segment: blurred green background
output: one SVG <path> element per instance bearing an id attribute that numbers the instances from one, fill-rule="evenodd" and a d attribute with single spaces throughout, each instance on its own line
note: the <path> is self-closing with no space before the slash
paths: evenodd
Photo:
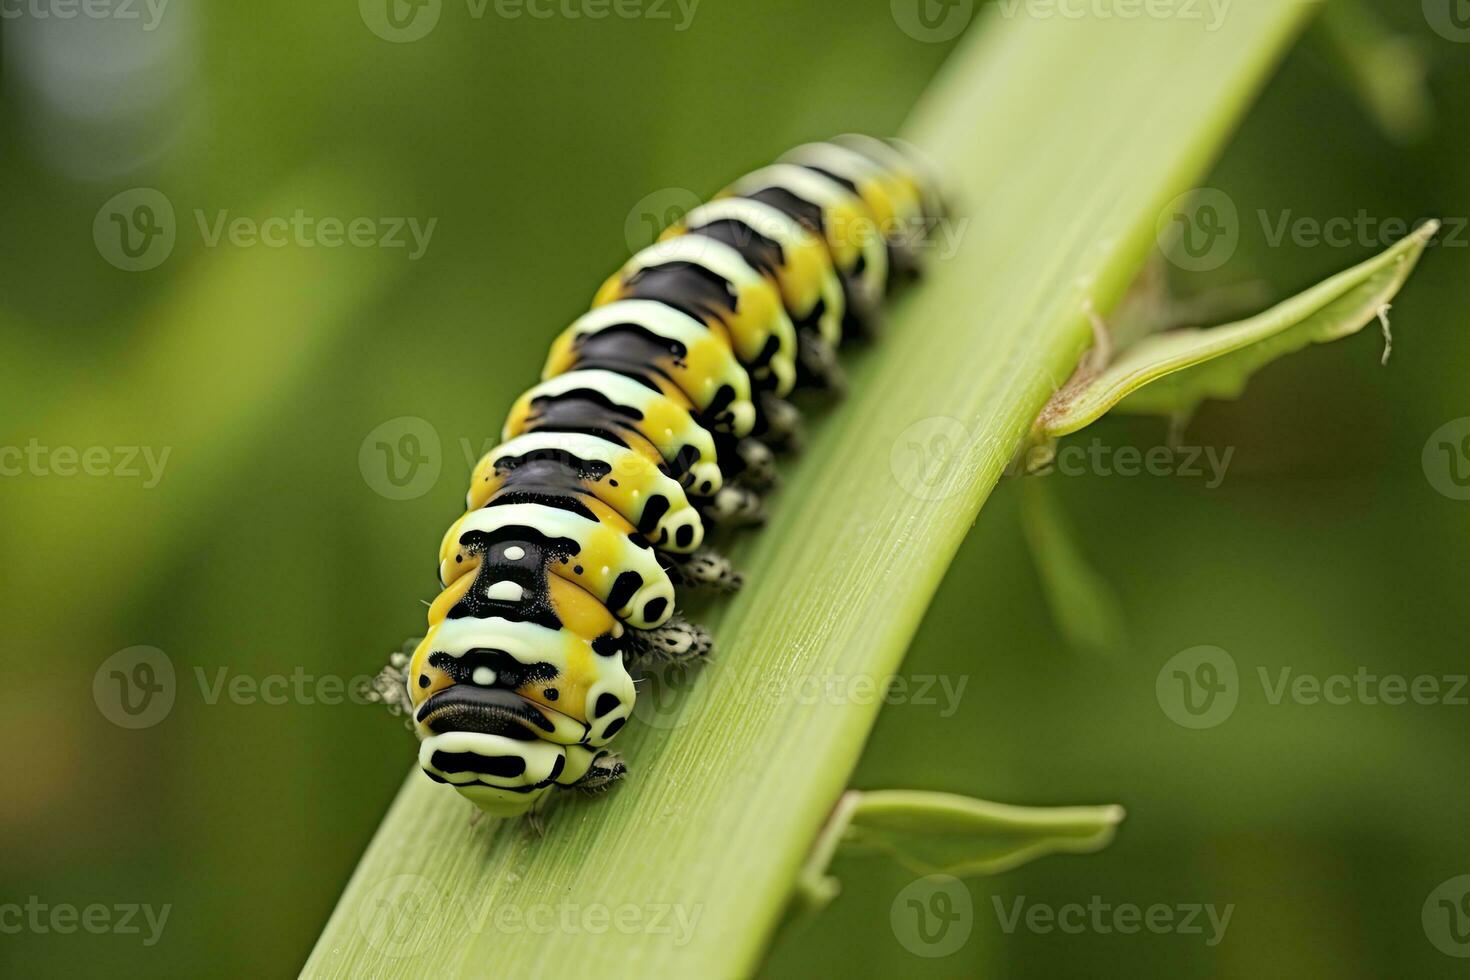
<path id="1" fill-rule="evenodd" d="M 0 972 L 9 975 L 281 975 L 297 971 L 411 761 L 411 740 L 379 710 L 340 695 L 420 625 L 439 534 L 460 508 L 468 470 L 559 329 L 659 216 L 798 142 L 845 130 L 894 131 L 950 46 L 907 36 L 883 0 L 843 6 L 811 0 L 709 0 L 661 18 L 477 17 L 450 1 L 427 37 L 390 44 L 352 4 L 171 3 L 132 20 L 5 15 L 1 157 L 0 445 L 30 453 L 0 457 L 0 606 L 11 678 L 1 691 L 0 904 L 170 906 L 161 935 L 36 930 L 0 933 Z M 773 950 L 768 974 L 972 976 L 1435 976 L 1465 972 L 1427 937 L 1420 910 L 1439 883 L 1470 871 L 1467 706 L 1273 703 L 1257 673 L 1453 675 L 1466 671 L 1465 547 L 1470 505 L 1437 492 L 1420 459 L 1431 432 L 1470 412 L 1465 382 L 1468 232 L 1455 222 L 1394 307 L 1394 359 L 1383 369 L 1373 331 L 1271 367 L 1241 403 L 1209 406 L 1184 441 L 1235 452 L 1219 487 L 1185 476 L 1054 475 L 1045 479 L 1127 611 L 1129 642 L 1110 655 L 1074 651 L 1058 635 L 1020 531 L 1016 485 L 998 490 L 948 576 L 903 671 L 966 683 L 958 705 L 899 703 L 884 711 L 855 784 L 955 790 L 1015 804 L 1124 803 L 1131 816 L 1102 855 L 1056 858 L 972 885 L 972 935 L 956 954 L 926 960 L 897 942 L 888 914 L 911 874 L 875 860 L 840 860 L 843 894 L 820 921 Z M 1360 234 L 1341 246 L 1273 241 L 1259 218 L 1470 216 L 1469 47 L 1431 29 L 1419 4 L 1377 2 L 1383 17 L 1423 52 L 1438 117 L 1421 140 L 1391 142 L 1352 95 L 1318 36 L 1294 52 L 1209 180 L 1240 208 L 1240 247 L 1226 268 L 1178 278 L 1185 289 L 1259 279 L 1280 297 L 1389 244 Z M 1106 903 L 1234 905 L 1223 942 L 1204 935 L 1005 932 L 994 906 L 1087 904 Z M 1173 654 L 1205 643 L 1226 649 L 1240 670 L 1239 704 L 1225 723 L 1200 731 L 1175 725 L 1155 697 L 1155 677 Z M 220 220 L 288 218 L 370 219 L 361 234 L 408 247 L 274 247 L 211 237 Z M 166 716 L 120 715 L 114 665 L 135 682 L 134 646 L 162 650 L 176 685 Z M 109 245 L 106 201 L 135 188 L 153 188 L 174 212 L 175 241 L 142 233 L 164 222 L 158 196 L 121 198 L 147 251 L 135 259 Z M 377 441 L 421 433 L 429 469 L 402 489 L 373 468 Z M 1110 447 L 1162 445 L 1162 425 L 1123 419 L 1073 438 Z M 417 257 L 404 218 L 431 232 Z M 62 475 L 92 448 L 93 474 Z"/>

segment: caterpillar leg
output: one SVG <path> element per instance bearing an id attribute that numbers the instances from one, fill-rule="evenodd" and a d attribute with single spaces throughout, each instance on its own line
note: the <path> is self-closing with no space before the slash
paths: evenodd
<path id="1" fill-rule="evenodd" d="M 388 662 L 373 679 L 363 696 L 368 702 L 384 704 L 391 715 L 405 717 L 405 725 L 414 731 L 413 714 L 414 709 L 407 685 L 407 674 L 410 662 L 410 652 L 397 651 L 391 654 Z M 410 640 L 406 649 L 411 650 L 418 645 L 419 640 Z"/>
<path id="2" fill-rule="evenodd" d="M 607 754 L 596 759 L 586 773 L 569 787 L 590 795 L 595 795 L 606 791 L 627 774 L 627 767 L 621 757 L 615 754 Z"/>
<path id="3" fill-rule="evenodd" d="M 741 467 L 737 480 L 738 484 L 751 490 L 762 493 L 773 489 L 778 482 L 779 478 L 776 468 L 776 456 L 769 446 L 757 439 L 748 437 L 737 441 L 735 448 Z"/>
<path id="4" fill-rule="evenodd" d="M 804 330 L 798 334 L 798 380 L 810 386 L 837 396 L 844 395 L 847 387 L 846 374 L 839 361 L 835 348 L 813 331 Z"/>
<path id="5" fill-rule="evenodd" d="M 711 527 L 751 527 L 764 525 L 767 517 L 761 495 L 744 487 L 727 486 L 721 488 L 714 496 L 700 501 L 698 508 L 704 521 Z"/>
<path id="6" fill-rule="evenodd" d="M 701 627 L 690 623 L 680 614 L 676 613 L 667 623 L 650 630 L 627 628 L 628 644 L 626 659 L 632 663 L 664 663 L 687 662 L 701 659 L 709 655 L 713 647 L 713 642 L 708 632 Z"/>
<path id="7" fill-rule="evenodd" d="M 761 434 L 763 441 L 778 453 L 792 453 L 799 450 L 803 441 L 804 431 L 800 412 L 792 403 L 769 392 L 761 392 L 760 397 L 761 414 L 765 427 Z"/>
<path id="8" fill-rule="evenodd" d="M 689 554 L 669 554 L 664 557 L 669 563 L 669 574 L 674 586 L 711 591 L 720 594 L 731 594 L 739 590 L 743 584 L 743 578 L 726 556 L 706 545 Z"/>

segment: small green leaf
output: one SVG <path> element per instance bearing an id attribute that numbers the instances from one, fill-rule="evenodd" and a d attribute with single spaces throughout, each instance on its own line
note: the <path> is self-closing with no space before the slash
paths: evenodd
<path id="1" fill-rule="evenodd" d="M 1125 814 L 1120 806 L 1035 808 L 1004 805 L 953 794 L 905 790 L 851 791 L 844 795 L 821 833 L 801 873 L 789 919 L 809 917 L 832 900 L 840 890 L 839 883 L 826 872 L 836 853 L 883 853 L 917 875 L 941 873 L 959 877 L 995 875 L 1053 853 L 1093 853 L 1109 844 Z"/>
<path id="2" fill-rule="evenodd" d="M 853 814 L 846 838 L 848 844 L 884 851 L 919 873 L 947 873 L 958 877 L 995 875 L 1052 853 L 1090 853 L 1108 845 L 1125 814 L 1120 806 L 1037 808 L 1004 805 L 952 794 L 911 791 L 879 791 L 864 794 Z"/>
<path id="3" fill-rule="evenodd" d="M 1385 316 L 1390 300 L 1397 294 L 1440 224 L 1429 222 L 1382 254 L 1336 276 L 1254 318 L 1215 328 L 1174 330 L 1146 338 L 1122 353 L 1101 372 L 1079 374 L 1056 395 L 1039 417 L 1032 437 L 1039 444 L 1079 430 L 1111 411 L 1172 417 L 1189 416 L 1204 399 L 1236 399 L 1254 373 L 1278 358 L 1312 344 L 1338 340 Z"/>

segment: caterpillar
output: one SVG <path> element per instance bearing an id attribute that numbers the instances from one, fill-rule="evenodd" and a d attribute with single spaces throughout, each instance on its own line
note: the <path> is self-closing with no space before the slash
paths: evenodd
<path id="1" fill-rule="evenodd" d="M 630 667 L 708 657 L 713 640 L 678 611 L 678 590 L 735 591 L 743 579 L 707 541 L 716 530 L 762 524 L 765 495 L 776 485 L 775 458 L 800 446 L 802 417 L 790 398 L 800 389 L 837 394 L 846 384 L 836 352 L 846 338 L 878 335 L 882 300 L 899 281 L 919 274 L 923 249 L 944 209 L 934 177 L 915 150 L 897 141 L 847 135 L 798 147 L 771 165 L 747 175 L 685 215 L 605 281 L 586 312 L 554 339 L 539 382 L 514 401 L 497 445 L 473 469 L 466 511 L 444 535 L 438 558 L 440 593 L 430 606 L 426 636 L 391 659 L 375 686 L 380 700 L 410 715 L 423 771 L 494 816 L 512 817 L 536 810 L 555 786 L 599 792 L 626 774 L 626 765 L 607 747 L 632 714 L 636 689 Z"/>

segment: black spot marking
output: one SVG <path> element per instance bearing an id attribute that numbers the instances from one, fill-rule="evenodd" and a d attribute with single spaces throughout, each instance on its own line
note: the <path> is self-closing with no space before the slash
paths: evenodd
<path id="1" fill-rule="evenodd" d="M 600 636 L 591 642 L 592 649 L 600 656 L 610 657 L 618 655 L 622 652 L 625 645 L 625 641 L 608 633 Z"/>
<path id="2" fill-rule="evenodd" d="M 615 612 L 626 607 L 632 598 L 644 584 L 642 577 L 638 573 L 631 570 L 625 570 L 618 575 L 608 595 L 607 604 L 609 608 Z"/>
<path id="3" fill-rule="evenodd" d="M 657 597 L 646 604 L 644 608 L 644 615 L 647 621 L 652 622 L 656 622 L 659 620 L 667 606 L 667 600 L 662 597 Z"/>
<path id="4" fill-rule="evenodd" d="M 652 534 L 671 507 L 670 501 L 663 494 L 653 494 L 646 501 L 636 529 L 646 536 Z"/>
<path id="5" fill-rule="evenodd" d="M 437 751 L 431 755 L 431 765 L 439 771 L 453 773 L 466 772 L 495 777 L 511 778 L 525 774 L 526 764 L 524 758 L 518 755 L 500 756 L 486 756 L 471 752 L 460 752 L 456 753 Z"/>
<path id="6" fill-rule="evenodd" d="M 594 718 L 599 718 L 619 709 L 622 705 L 622 701 L 609 691 L 600 695 L 597 700 L 594 707 Z"/>
<path id="7" fill-rule="evenodd" d="M 699 459 L 699 451 L 694 445 L 685 444 L 680 446 L 671 464 L 671 468 L 679 475 L 687 474 L 692 467 Z"/>

